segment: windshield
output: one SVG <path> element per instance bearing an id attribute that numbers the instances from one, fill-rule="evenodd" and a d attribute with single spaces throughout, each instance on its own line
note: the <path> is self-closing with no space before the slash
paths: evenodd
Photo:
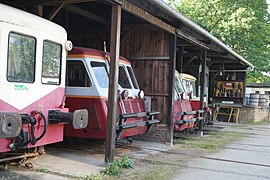
<path id="1" fill-rule="evenodd" d="M 121 87 L 124 88 L 129 88 L 130 90 L 131 86 L 130 81 L 129 82 L 128 76 L 123 66 L 119 66 L 119 82 L 118 82 Z"/>
<path id="2" fill-rule="evenodd" d="M 184 89 L 178 77 L 176 77 L 175 80 L 175 87 L 178 93 L 180 93 L 184 92 Z"/>
<path id="3" fill-rule="evenodd" d="M 102 62 L 96 62 L 92 61 L 90 64 L 94 73 L 96 79 L 100 87 L 104 88 L 108 88 L 109 82 L 108 73 L 107 71 L 106 64 Z"/>
<path id="4" fill-rule="evenodd" d="M 184 89 L 180 80 L 179 77 L 176 76 L 175 79 L 174 83 L 175 91 L 175 99 L 179 99 L 179 94 L 185 91 L 184 90 Z"/>
<path id="5" fill-rule="evenodd" d="M 127 69 L 131 79 L 134 87 L 135 89 L 139 89 L 138 83 L 135 76 L 133 69 L 131 67 L 127 66 Z"/>
<path id="6" fill-rule="evenodd" d="M 188 80 L 182 79 L 184 80 L 182 80 L 185 91 L 187 94 L 192 93 L 192 95 L 195 95 L 195 82 Z"/>

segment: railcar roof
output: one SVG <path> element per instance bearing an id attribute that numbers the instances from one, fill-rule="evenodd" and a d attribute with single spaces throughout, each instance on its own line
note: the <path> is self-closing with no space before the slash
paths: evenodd
<path id="1" fill-rule="evenodd" d="M 189 74 L 183 73 L 179 73 L 177 72 L 182 79 L 184 79 L 196 81 L 197 79 L 193 76 Z"/>
<path id="2" fill-rule="evenodd" d="M 105 53 L 104 51 L 99 50 L 90 48 L 80 47 L 73 47 L 73 48 L 69 53 L 69 57 L 82 57 L 86 58 L 88 57 L 92 57 L 100 59 L 102 59 L 106 60 L 106 59 L 105 55 L 107 54 L 108 58 L 110 55 L 110 53 Z M 124 57 L 120 56 L 120 60 L 123 61 L 127 62 L 126 63 L 130 64 L 130 61 Z"/>
<path id="3" fill-rule="evenodd" d="M 67 35 L 66 31 L 63 27 L 43 18 L 40 17 L 18 9 L 0 3 L 0 22 L 7 23 L 27 28 L 35 30 L 41 32 L 46 32 L 47 34 L 56 35 L 56 34 L 60 36 L 66 37 Z"/>

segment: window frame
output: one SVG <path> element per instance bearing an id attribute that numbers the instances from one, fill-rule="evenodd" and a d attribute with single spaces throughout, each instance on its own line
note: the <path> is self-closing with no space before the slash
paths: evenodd
<path id="1" fill-rule="evenodd" d="M 88 67 L 85 61 L 81 59 L 69 59 L 68 61 L 67 59 L 66 68 L 66 85 L 67 87 L 78 88 L 90 88 L 94 86 L 93 79 L 92 81 L 91 76 L 89 72 Z M 73 86 L 69 85 L 68 86 L 67 80 L 69 79 L 68 74 L 68 64 L 73 62 L 79 62 L 83 64 L 81 65 L 83 65 L 85 69 L 85 73 L 86 73 L 89 80 L 90 86 L 83 86 L 71 85 Z"/>
<path id="2" fill-rule="evenodd" d="M 41 68 L 41 83 L 44 85 L 59 85 L 57 86 L 61 85 L 62 81 L 62 70 L 63 54 L 62 56 L 63 52 L 63 48 L 62 44 L 52 41 L 53 40 L 44 39 L 42 45 L 42 61 L 41 65 L 42 63 Z M 43 74 L 43 64 L 44 60 L 43 62 L 44 58 L 44 43 L 47 42 L 52 43 L 56 45 L 60 45 L 60 51 L 61 49 L 60 56 L 59 72 L 59 82 L 57 83 L 52 83 L 46 82 L 48 83 L 42 82 Z"/>
<path id="3" fill-rule="evenodd" d="M 8 82 L 21 83 L 26 83 L 31 84 L 35 83 L 36 79 L 35 77 L 36 75 L 36 64 L 37 60 L 36 56 L 37 52 L 37 38 L 34 36 L 27 34 L 19 32 L 14 31 L 10 31 L 8 34 L 7 52 L 7 59 L 6 57 L 7 62 L 6 75 L 6 79 Z M 33 81 L 29 82 L 25 81 L 14 81 L 10 80 L 8 76 L 9 76 L 9 59 L 10 55 L 9 57 L 10 47 L 10 36 L 12 33 L 18 35 L 30 38 L 33 38 L 34 40 L 34 45 L 35 45 L 33 49 L 34 49 L 34 53 L 33 58 L 34 56 L 33 63 Z"/>

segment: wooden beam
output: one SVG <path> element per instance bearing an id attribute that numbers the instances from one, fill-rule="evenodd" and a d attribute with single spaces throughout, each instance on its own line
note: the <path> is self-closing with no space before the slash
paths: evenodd
<path id="1" fill-rule="evenodd" d="M 87 18 L 93 20 L 102 24 L 104 24 L 108 25 L 109 23 L 109 21 L 107 19 L 90 12 L 81 8 L 77 7 L 74 5 L 66 5 L 62 8 L 71 12 Z"/>
<path id="2" fill-rule="evenodd" d="M 99 1 L 97 0 L 35 0 L 35 3 L 41 5 L 46 6 L 50 6 L 61 3 L 69 4 L 78 3 L 86 2 Z"/>
<path id="3" fill-rule="evenodd" d="M 200 109 L 203 110 L 204 110 L 204 102 L 205 88 L 206 84 L 205 80 L 206 74 L 206 63 L 207 55 L 207 51 L 206 49 L 202 49 L 202 55 L 201 53 L 202 61 L 202 66 L 200 78 Z M 204 121 L 202 120 L 200 120 L 199 123 L 198 131 L 202 137 L 203 134 L 203 125 Z"/>
<path id="4" fill-rule="evenodd" d="M 122 5 L 123 1 L 124 0 L 108 0 L 110 1 L 117 4 Z"/>
<path id="5" fill-rule="evenodd" d="M 214 57 L 223 56 L 227 56 L 230 54 L 227 52 L 210 52 L 206 55 Z"/>
<path id="6" fill-rule="evenodd" d="M 178 47 L 196 47 L 196 45 L 189 43 L 191 44 L 181 44 L 183 43 L 175 45 Z"/>
<path id="7" fill-rule="evenodd" d="M 217 59 L 213 60 L 212 58 L 211 63 L 213 64 L 217 64 L 222 62 L 232 64 L 236 64 L 234 63 L 238 64 L 240 62 L 238 61 L 232 60 L 221 58 L 223 59 Z"/>
<path id="8" fill-rule="evenodd" d="M 148 23 L 147 23 L 135 23 L 131 24 L 127 24 L 121 26 L 123 27 L 121 29 L 124 31 L 132 31 L 130 30 L 135 31 L 150 30 L 158 31 L 157 30 L 156 26 L 153 25 Z"/>
<path id="9" fill-rule="evenodd" d="M 183 71 L 183 66 L 184 56 L 183 58 L 184 49 L 182 46 L 180 49 L 179 47 L 179 52 L 177 54 L 177 60 L 180 61 L 180 67 L 176 67 L 179 68 L 180 68 L 180 73 L 184 72 Z"/>
<path id="10" fill-rule="evenodd" d="M 188 53 L 182 53 L 181 55 L 184 57 L 189 57 L 200 56 L 200 53 L 198 52 L 192 52 Z"/>
<path id="11" fill-rule="evenodd" d="M 175 78 L 176 60 L 176 39 L 177 39 L 176 35 L 171 35 L 170 37 L 169 54 L 170 58 L 169 63 L 169 77 L 168 84 L 169 88 L 168 105 L 167 124 L 167 136 L 166 141 L 171 144 L 173 144 L 173 140 L 174 122 L 174 84 Z"/>
<path id="12" fill-rule="evenodd" d="M 168 24 L 164 22 L 147 12 L 132 4 L 125 0 L 126 1 L 123 1 L 122 9 L 150 23 L 172 34 L 175 34 L 175 28 Z"/>
<path id="13" fill-rule="evenodd" d="M 150 56 L 146 57 L 129 57 L 127 58 L 134 61 L 139 60 L 144 60 L 142 61 L 149 60 L 160 60 L 164 61 L 165 60 L 169 60 L 170 58 L 171 57 L 163 56 L 159 56 L 155 57 L 157 56 L 149 57 Z"/>
<path id="14" fill-rule="evenodd" d="M 36 6 L 36 14 L 41 17 L 43 17 L 44 7 L 40 5 L 36 5 L 35 8 Z"/>
<path id="15" fill-rule="evenodd" d="M 115 128 L 116 124 L 117 110 L 117 98 L 118 86 L 119 64 L 120 40 L 121 17 L 121 6 L 119 5 L 114 5 L 112 6 L 111 25 L 111 30 L 110 51 L 110 65 L 109 82 L 109 86 L 108 101 L 107 119 L 106 128 L 106 136 L 105 157 L 105 162 L 108 163 L 113 163 L 114 161 L 115 144 L 116 132 Z"/>
<path id="16" fill-rule="evenodd" d="M 176 32 L 177 35 L 182 38 L 189 42 L 205 49 L 209 49 L 209 47 L 204 43 L 189 35 L 185 33 L 179 29 L 177 29 Z"/>
<path id="17" fill-rule="evenodd" d="M 192 56 L 194 57 L 191 57 L 182 69 L 184 71 L 187 66 L 196 58 L 198 57 L 196 56 Z"/>
<path id="18" fill-rule="evenodd" d="M 47 17 L 48 20 L 49 18 L 50 22 L 57 14 L 65 4 L 66 3 L 60 3 L 54 7 Z"/>

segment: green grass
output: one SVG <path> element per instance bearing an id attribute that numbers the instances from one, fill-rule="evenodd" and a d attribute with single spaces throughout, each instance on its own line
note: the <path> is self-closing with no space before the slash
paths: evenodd
<path id="1" fill-rule="evenodd" d="M 201 150 L 207 152 L 216 152 L 220 150 L 227 144 L 233 141 L 235 141 L 246 135 L 247 135 L 247 133 L 227 132 L 223 132 L 217 131 L 219 132 L 209 132 L 208 134 L 201 137 L 195 137 L 179 138 L 175 138 L 174 141 L 175 146 L 180 146 L 178 147 L 187 149 L 189 148 L 197 150 Z"/>
<path id="2" fill-rule="evenodd" d="M 85 180 L 101 180 L 105 178 L 106 176 L 106 175 L 99 173 L 95 174 L 92 174 L 81 177 L 74 178 L 74 179 Z"/>
<path id="3" fill-rule="evenodd" d="M 270 125 L 270 121 L 268 120 L 263 120 L 265 121 L 260 121 L 256 122 L 258 121 L 255 122 L 255 121 L 248 124 L 255 125 Z"/>
<path id="4" fill-rule="evenodd" d="M 169 179 L 173 174 L 175 170 L 174 167 L 160 163 L 161 164 L 155 164 L 148 168 L 147 172 L 143 174 L 140 178 L 142 179 L 149 180 L 160 180 Z"/>
<path id="5" fill-rule="evenodd" d="M 50 171 L 48 169 L 44 168 L 39 168 L 35 171 L 43 173 L 49 173 Z"/>

